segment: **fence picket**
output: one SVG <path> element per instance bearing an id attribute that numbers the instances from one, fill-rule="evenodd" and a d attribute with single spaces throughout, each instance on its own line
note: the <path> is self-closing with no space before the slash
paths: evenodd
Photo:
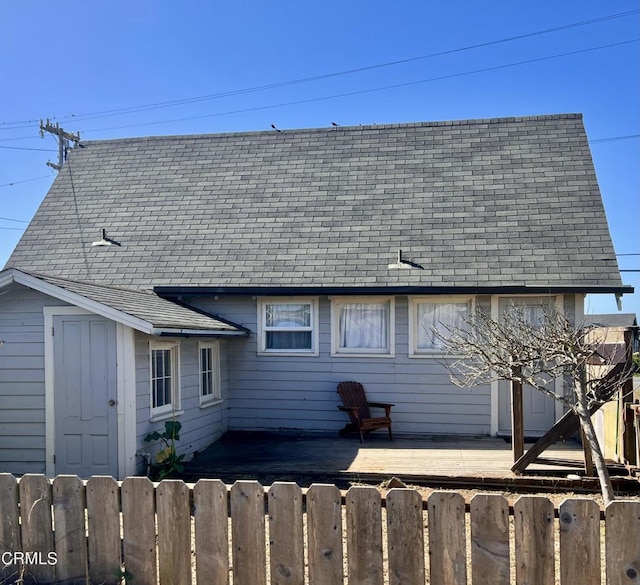
<path id="1" fill-rule="evenodd" d="M 231 508 L 234 585 L 266 585 L 265 517 L 264 489 L 257 481 L 236 481 L 231 489 Z"/>
<path id="2" fill-rule="evenodd" d="M 309 585 L 343 585 L 342 518 L 341 495 L 339 489 L 333 485 L 314 484 L 308 490 L 306 496 L 308 543 L 308 553 Z"/>
<path id="3" fill-rule="evenodd" d="M 123 553 L 125 572 L 136 585 L 156 585 L 157 580 L 155 515 L 154 487 L 150 480 L 144 477 L 129 477 L 122 482 L 121 491 L 123 522 Z"/>
<path id="4" fill-rule="evenodd" d="M 196 578 L 198 585 L 228 585 L 229 581 L 228 528 L 228 514 L 227 489 L 224 483 L 218 480 L 201 479 L 194 485 L 194 518 L 196 565 Z"/>
<path id="5" fill-rule="evenodd" d="M 383 557 L 382 540 L 381 497 L 379 491 L 374 487 L 350 487 L 346 495 L 347 554 L 348 580 L 349 585 L 383 585 Z"/>
<path id="6" fill-rule="evenodd" d="M 503 496 L 486 494 L 477 494 L 470 501 L 471 533 L 472 581 L 473 585 L 509 585 L 510 573 L 509 538 L 509 510 L 507 501 Z"/>
<path id="7" fill-rule="evenodd" d="M 521 496 L 514 504 L 515 551 L 516 559 L 516 583 L 534 583 L 538 585 L 554 585 L 555 578 L 554 553 L 554 508 L 552 503 L 546 498 L 538 496 Z"/>
<path id="8" fill-rule="evenodd" d="M 17 551 L 21 551 L 21 540 L 19 520 L 18 491 L 18 483 L 15 477 L 10 474 L 0 473 L 0 557 L 5 553 L 12 553 Z M 10 582 L 18 579 L 18 567 L 13 563 L 0 563 L 0 582 Z"/>
<path id="9" fill-rule="evenodd" d="M 302 491 L 295 483 L 285 482 L 275 482 L 268 491 L 269 534 L 270 546 L 270 572 L 272 585 L 304 585 L 304 541 L 302 507 Z"/>
<path id="10" fill-rule="evenodd" d="M 158 542 L 158 558 L 159 580 L 160 585 L 191 584 L 191 517 L 189 493 L 189 488 L 180 480 L 162 480 L 156 488 L 156 499 Z"/>
<path id="11" fill-rule="evenodd" d="M 88 531 L 89 575 L 91 582 L 107 585 L 121 584 L 120 504 L 118 483 L 111 477 L 103 476 L 94 476 L 87 481 L 86 488 L 86 496 Z"/>
<path id="12" fill-rule="evenodd" d="M 610 503 L 605 510 L 606 573 L 608 585 L 636 585 L 640 583 L 640 502 L 618 500 Z"/>
<path id="13" fill-rule="evenodd" d="M 37 582 L 52 582 L 55 578 L 55 564 L 45 564 L 49 554 L 55 551 L 52 524 L 51 506 L 52 502 L 51 486 L 45 475 L 27 474 L 20 479 L 19 493 L 20 497 L 20 515 L 22 527 L 22 550 L 41 555 L 45 562 L 41 564 L 31 564 L 24 567 L 27 583 L 31 579 Z"/>
<path id="14" fill-rule="evenodd" d="M 388 493 L 386 499 L 389 576 L 389 585 L 423 584 L 425 580 L 424 541 L 424 534 L 422 508 L 422 497 L 417 491 L 404 489 L 391 489 Z"/>
<path id="15" fill-rule="evenodd" d="M 601 581 L 600 544 L 600 509 L 596 501 L 584 499 L 569 499 L 562 502 L 559 508 L 559 524 L 560 572 L 562 585 L 599 585 Z"/>
<path id="16" fill-rule="evenodd" d="M 57 554 L 56 579 L 65 583 L 81 585 L 87 583 L 87 541 L 85 525 L 85 487 L 79 477 L 75 476 L 59 475 L 53 481 L 53 511 L 55 530 L 55 549 Z"/>
<path id="17" fill-rule="evenodd" d="M 466 585 L 467 580 L 466 561 L 465 510 L 465 499 L 458 493 L 445 491 L 435 491 L 428 497 L 428 523 L 431 585 Z"/>

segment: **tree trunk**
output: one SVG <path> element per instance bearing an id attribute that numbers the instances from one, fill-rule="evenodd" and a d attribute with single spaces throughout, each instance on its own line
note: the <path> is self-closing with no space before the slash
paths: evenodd
<path id="1" fill-rule="evenodd" d="M 605 460 L 598 441 L 586 403 L 584 396 L 578 396 L 578 400 L 575 406 L 576 412 L 579 418 L 584 437 L 590 446 L 593 460 L 597 473 L 605 506 L 615 499 L 615 496 L 612 483 L 607 469 Z"/>

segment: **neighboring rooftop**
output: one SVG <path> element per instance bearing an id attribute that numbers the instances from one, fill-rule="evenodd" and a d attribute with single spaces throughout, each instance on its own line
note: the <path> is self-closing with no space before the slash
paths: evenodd
<path id="1" fill-rule="evenodd" d="M 135 138 L 83 143 L 72 152 L 6 266 L 77 281 L 149 289 L 156 286 L 260 287 L 579 287 L 587 290 L 622 286 L 581 115 L 569 114 L 531 117 L 171 137 Z M 121 246 L 90 246 L 104 231 Z M 398 249 L 408 263 L 397 263 Z"/>
<path id="2" fill-rule="evenodd" d="M 617 313 L 615 314 L 593 314 L 585 315 L 585 325 L 597 327 L 626 328 L 637 327 L 637 321 L 635 313 Z"/>

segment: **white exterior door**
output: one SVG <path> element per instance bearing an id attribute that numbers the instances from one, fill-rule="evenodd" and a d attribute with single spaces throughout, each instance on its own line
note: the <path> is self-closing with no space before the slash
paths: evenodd
<path id="1" fill-rule="evenodd" d="M 556 400 L 529 386 L 524 386 L 523 391 L 524 436 L 539 437 L 552 427 L 555 422 L 555 408 Z M 499 304 L 500 315 L 507 311 L 511 303 L 518 306 L 523 306 L 527 308 L 533 320 L 540 318 L 543 314 L 544 309 L 548 310 L 552 308 L 555 299 L 550 297 L 541 298 L 501 298 Z M 499 425 L 498 434 L 503 435 L 511 435 L 511 383 L 506 381 L 500 381 L 498 386 L 499 402 Z"/>
<path id="2" fill-rule="evenodd" d="M 53 383 L 55 416 L 54 465 L 56 474 L 73 474 L 84 478 L 94 475 L 110 475 L 118 478 L 117 368 L 116 351 L 116 323 L 97 315 L 58 315 L 53 317 Z"/>

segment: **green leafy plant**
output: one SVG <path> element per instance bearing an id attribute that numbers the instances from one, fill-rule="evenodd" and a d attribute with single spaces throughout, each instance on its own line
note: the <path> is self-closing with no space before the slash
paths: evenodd
<path id="1" fill-rule="evenodd" d="M 159 451 L 155 458 L 155 463 L 151 464 L 152 472 L 152 478 L 159 481 L 176 473 L 181 473 L 184 468 L 182 462 L 185 456 L 176 454 L 176 443 L 179 439 L 182 426 L 180 422 L 174 420 L 165 422 L 165 431 L 162 433 L 155 431 L 146 435 L 143 442 L 161 441 L 165 447 Z"/>

